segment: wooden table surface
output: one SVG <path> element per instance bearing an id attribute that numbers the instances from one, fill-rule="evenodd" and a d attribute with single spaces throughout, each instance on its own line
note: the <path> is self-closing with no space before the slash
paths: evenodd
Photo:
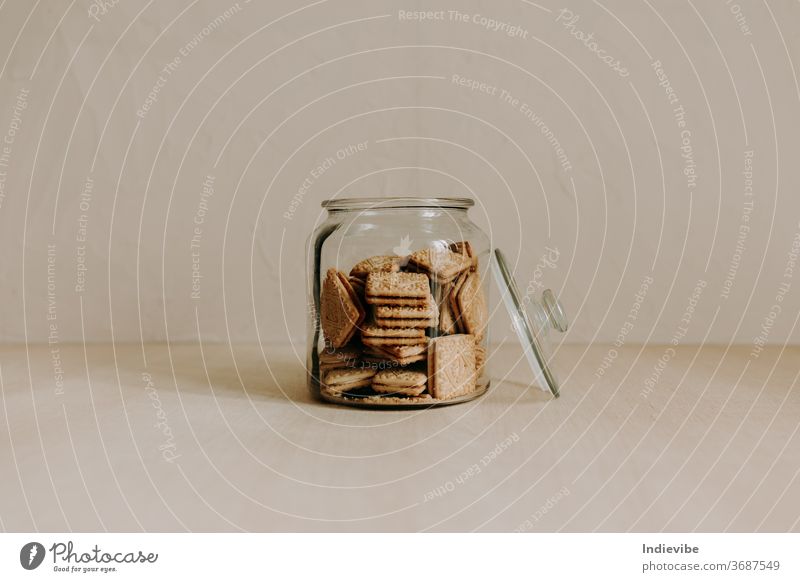
<path id="1" fill-rule="evenodd" d="M 291 346 L 217 345 L 61 345 L 55 346 L 5 346 L 0 349 L 0 474 L 0 528 L 5 530 L 78 531 L 474 531 L 800 531 L 800 396 L 797 388 L 800 348 L 769 348 L 753 359 L 748 348 L 680 346 L 671 356 L 667 346 L 625 346 L 609 359 L 609 346 L 561 345 L 555 358 L 563 384 L 562 398 L 555 400 L 531 386 L 518 345 L 497 347 L 491 357 L 494 382 L 487 396 L 467 404 L 422 411 L 367 411 L 321 404 L 307 394 L 302 361 Z M 597 371 L 604 358 L 614 361 L 602 375 Z"/>

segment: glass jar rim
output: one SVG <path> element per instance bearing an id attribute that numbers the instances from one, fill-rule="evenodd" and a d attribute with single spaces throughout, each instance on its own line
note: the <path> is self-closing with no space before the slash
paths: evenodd
<path id="1" fill-rule="evenodd" d="M 467 209 L 475 205 L 474 199 L 459 197 L 454 198 L 444 197 L 366 197 L 362 198 L 325 199 L 320 205 L 327 210 L 356 210 L 424 208 Z"/>

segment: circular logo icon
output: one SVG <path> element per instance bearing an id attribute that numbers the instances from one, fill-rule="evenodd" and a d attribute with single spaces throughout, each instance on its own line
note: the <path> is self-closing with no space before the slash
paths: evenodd
<path id="1" fill-rule="evenodd" d="M 27 570 L 33 570 L 40 566 L 45 557 L 45 549 L 43 545 L 37 542 L 29 542 L 23 546 L 20 552 L 20 562 L 23 568 Z"/>

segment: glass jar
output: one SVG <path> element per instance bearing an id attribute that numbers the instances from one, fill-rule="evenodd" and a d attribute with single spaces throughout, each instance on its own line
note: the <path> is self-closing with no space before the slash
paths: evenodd
<path id="1" fill-rule="evenodd" d="M 328 216 L 309 239 L 308 258 L 309 327 L 307 363 L 309 390 L 326 402 L 367 407 L 423 407 L 464 402 L 481 395 L 489 388 L 486 360 L 489 339 L 488 326 L 489 265 L 491 250 L 489 238 L 467 215 L 474 202 L 464 198 L 361 198 L 323 201 Z"/>

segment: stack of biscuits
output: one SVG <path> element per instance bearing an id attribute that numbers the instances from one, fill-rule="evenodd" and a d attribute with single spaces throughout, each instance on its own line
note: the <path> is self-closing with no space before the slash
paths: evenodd
<path id="1" fill-rule="evenodd" d="M 319 379 L 322 393 L 327 396 L 376 400 L 386 403 L 402 403 L 453 399 L 474 392 L 486 358 L 486 351 L 483 345 L 488 317 L 486 300 L 478 270 L 478 259 L 467 241 L 418 250 L 407 257 L 375 256 L 360 261 L 346 274 L 334 268 L 328 270 L 321 289 L 320 316 L 326 349 L 319 354 Z"/>

